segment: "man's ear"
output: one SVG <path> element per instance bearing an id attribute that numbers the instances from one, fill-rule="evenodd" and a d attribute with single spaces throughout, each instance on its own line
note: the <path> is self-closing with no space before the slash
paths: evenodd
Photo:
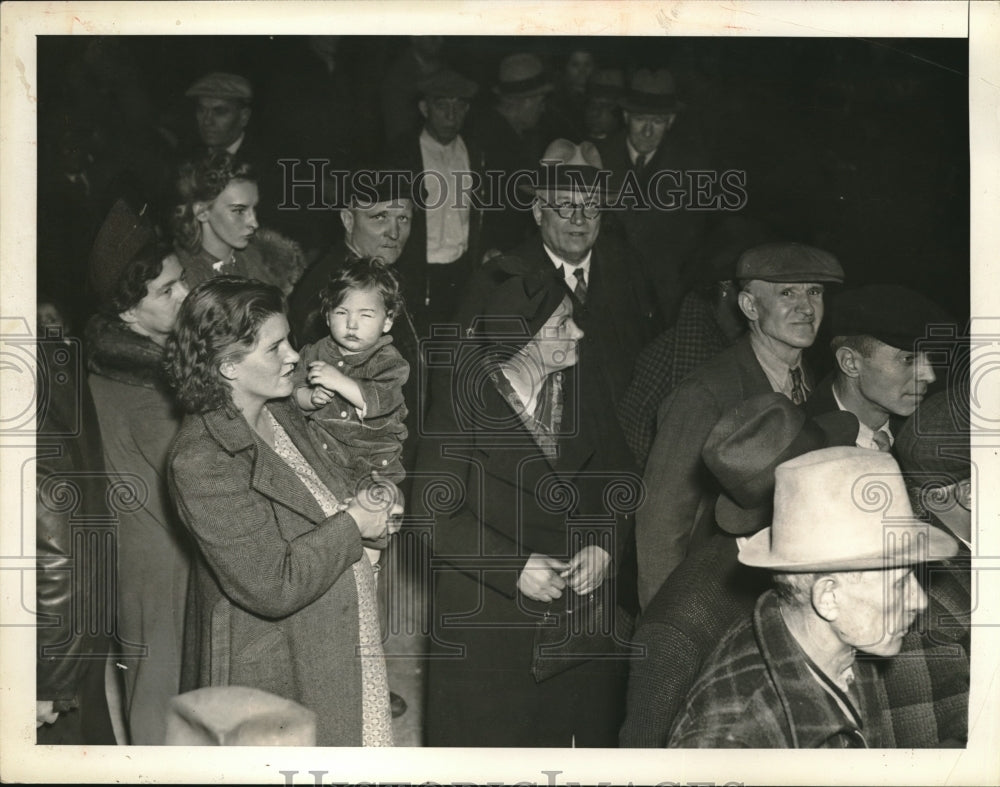
<path id="1" fill-rule="evenodd" d="M 837 593 L 839 586 L 839 580 L 831 575 L 822 575 L 813 584 L 811 594 L 812 607 L 820 617 L 829 622 L 836 620 L 839 615 L 839 603 Z"/>
<path id="2" fill-rule="evenodd" d="M 241 130 L 246 128 L 249 122 L 253 110 L 249 107 L 245 107 L 240 110 L 239 116 L 240 118 L 240 126 Z"/>
<path id="3" fill-rule="evenodd" d="M 421 99 L 418 103 L 418 108 L 423 118 L 426 119 L 428 116 L 428 104 L 426 99 Z"/>
<path id="4" fill-rule="evenodd" d="M 845 376 L 852 378 L 857 378 L 860 374 L 860 362 L 859 353 L 850 347 L 842 346 L 835 351 L 835 357 L 838 368 Z"/>
<path id="5" fill-rule="evenodd" d="M 532 214 L 536 223 L 536 224 L 540 226 L 542 217 L 542 208 L 540 198 L 536 197 L 532 204 Z"/>
<path id="6" fill-rule="evenodd" d="M 344 208 L 340 210 L 340 218 L 346 232 L 348 239 L 353 231 L 354 223 L 354 218 L 353 214 L 349 208 Z"/>
<path id="7" fill-rule="evenodd" d="M 758 314 L 755 301 L 753 294 L 745 290 L 741 290 L 738 294 L 737 302 L 741 311 L 748 320 L 755 321 L 758 319 Z"/>

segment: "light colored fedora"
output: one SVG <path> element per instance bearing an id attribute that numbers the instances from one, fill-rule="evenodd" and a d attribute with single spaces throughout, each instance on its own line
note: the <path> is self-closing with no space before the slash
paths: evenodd
<path id="1" fill-rule="evenodd" d="M 746 565 L 782 572 L 842 571 L 884 569 L 950 557 L 957 553 L 957 542 L 949 534 L 914 517 L 899 467 L 890 454 L 856 447 L 838 446 L 810 452 L 780 465 L 775 470 L 774 518 L 771 525 L 750 538 L 740 550 L 739 560 Z"/>
<path id="2" fill-rule="evenodd" d="M 172 698 L 168 704 L 166 740 L 167 745 L 264 746 L 316 746 L 316 714 L 298 703 L 255 688 L 240 686 L 216 686 L 189 691 Z"/>
<path id="3" fill-rule="evenodd" d="M 610 171 L 604 169 L 598 148 L 591 141 L 584 141 L 578 144 L 563 138 L 553 141 L 548 145 L 540 160 L 539 166 L 530 183 L 518 182 L 518 188 L 522 193 L 540 194 L 559 189 L 573 190 L 580 189 L 592 193 L 596 197 L 609 197 L 615 192 L 607 186 L 610 181 Z"/>

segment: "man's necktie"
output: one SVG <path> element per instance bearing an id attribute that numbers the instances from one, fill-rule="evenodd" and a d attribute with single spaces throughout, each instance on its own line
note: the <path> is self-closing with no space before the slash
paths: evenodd
<path id="1" fill-rule="evenodd" d="M 877 446 L 879 451 L 884 452 L 889 452 L 891 448 L 891 445 L 889 437 L 887 433 L 884 429 L 880 429 L 873 432 L 873 441 Z"/>
<path id="2" fill-rule="evenodd" d="M 801 405 L 806 401 L 806 393 L 803 381 L 801 369 L 797 367 L 790 370 L 792 384 L 791 397 L 794 404 Z"/>
<path id="3" fill-rule="evenodd" d="M 574 272 L 577 282 L 574 290 L 577 298 L 581 304 L 586 302 L 587 292 L 587 287 L 585 279 L 585 273 L 583 269 L 578 267 Z"/>

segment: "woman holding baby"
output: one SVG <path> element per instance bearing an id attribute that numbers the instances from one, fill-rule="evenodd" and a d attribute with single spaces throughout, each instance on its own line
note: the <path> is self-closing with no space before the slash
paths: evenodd
<path id="1" fill-rule="evenodd" d="M 282 293 L 272 285 L 223 275 L 197 286 L 183 304 L 166 355 L 178 398 L 188 413 L 167 461 L 171 493 L 199 548 L 188 606 L 181 691 L 208 686 L 240 685 L 258 688 L 300 703 L 317 714 L 317 745 L 377 746 L 393 744 L 389 698 L 378 620 L 373 570 L 363 548 L 381 549 L 403 513 L 393 484 L 387 481 L 358 490 L 350 487 L 345 464 L 310 440 L 304 418 L 292 398 L 298 354 L 290 347 Z"/>

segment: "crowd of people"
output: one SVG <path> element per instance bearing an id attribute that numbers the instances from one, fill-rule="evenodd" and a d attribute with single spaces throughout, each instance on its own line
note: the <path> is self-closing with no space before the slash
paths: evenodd
<path id="1" fill-rule="evenodd" d="M 290 44 L 265 85 L 235 71 L 209 70 L 184 87 L 190 145 L 154 121 L 148 100 L 121 52 L 95 38 L 79 55 L 103 89 L 77 92 L 121 110 L 130 143 L 115 150 L 82 102 L 52 110 L 40 156 L 38 307 L 42 368 L 61 344 L 83 346 L 87 383 L 54 388 L 39 416 L 38 491 L 38 610 L 62 622 L 39 632 L 37 742 L 152 745 L 178 743 L 393 746 L 392 718 L 421 701 L 427 746 L 890 748 L 964 746 L 968 733 L 973 478 L 961 337 L 955 315 L 886 266 L 881 279 L 850 280 L 861 265 L 746 208 L 755 188 L 744 172 L 713 166 L 724 146 L 684 117 L 697 102 L 661 64 L 623 63 L 575 41 L 554 67 L 528 47 L 500 52 L 488 80 L 462 67 L 439 36 L 410 37 L 386 63 L 380 89 L 363 100 L 345 75 L 343 40 L 316 35 Z M 393 694 L 384 658 L 387 552 L 416 528 L 429 533 L 430 550 L 408 569 L 425 579 L 430 631 L 425 698 Z M 59 490 L 66 473 L 89 479 L 77 492 L 92 518 L 115 522 L 110 548 L 97 530 L 81 543 Z M 107 679 L 122 682 L 122 708 L 108 708 Z M 74 231 L 42 232 L 46 220 Z"/>

